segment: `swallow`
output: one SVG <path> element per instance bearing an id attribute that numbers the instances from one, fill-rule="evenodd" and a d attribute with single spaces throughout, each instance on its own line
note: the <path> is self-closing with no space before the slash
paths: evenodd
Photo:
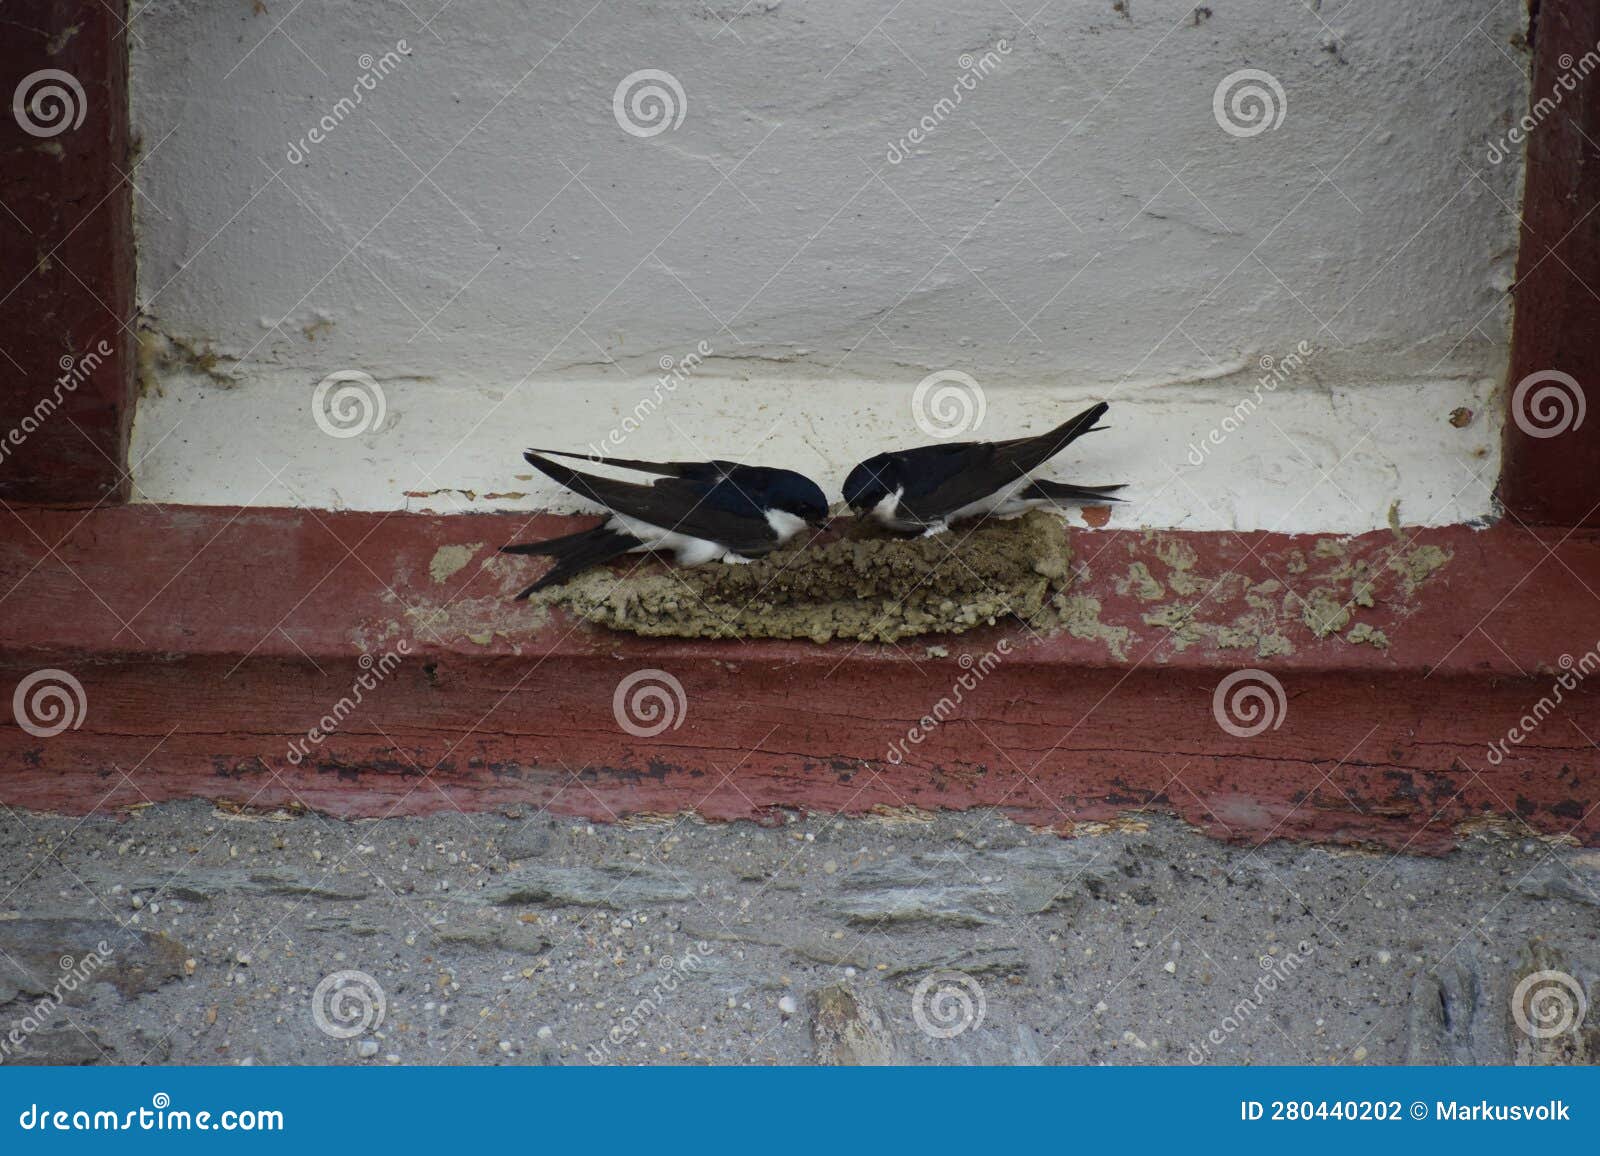
<path id="1" fill-rule="evenodd" d="M 821 489 L 811 479 L 792 471 L 713 460 L 706 462 L 652 462 L 530 449 L 523 454 L 527 462 L 572 492 L 607 508 L 610 517 L 594 528 L 554 539 L 502 546 L 501 554 L 552 556 L 556 564 L 542 577 L 516 596 L 519 600 L 623 554 L 650 551 L 671 551 L 680 565 L 695 566 L 714 561 L 743 564 L 779 548 L 808 526 L 821 530 L 828 524 L 828 503 Z M 651 485 L 591 476 L 549 458 L 564 457 L 658 475 Z"/>
<path id="2" fill-rule="evenodd" d="M 1109 404 L 1101 402 L 1044 434 L 1006 441 L 945 443 L 880 454 L 861 462 L 849 474 L 842 490 L 845 501 L 858 515 L 869 516 L 893 531 L 931 536 L 945 531 L 952 522 L 985 515 L 1014 516 L 1032 508 L 1062 504 L 1101 505 L 1120 500 L 1111 495 L 1123 486 L 1086 486 L 1029 478 L 1029 472 L 1058 454 L 1081 435 L 1103 427 L 1095 424 L 1106 412 Z"/>

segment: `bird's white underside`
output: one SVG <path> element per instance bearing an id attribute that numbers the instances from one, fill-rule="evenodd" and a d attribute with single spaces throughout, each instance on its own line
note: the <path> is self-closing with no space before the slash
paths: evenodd
<path id="1" fill-rule="evenodd" d="M 950 523 L 981 516 L 1014 517 L 1031 509 L 1056 505 L 1047 499 L 1022 499 L 1015 495 L 1032 480 L 1024 476 L 1012 484 L 952 512 L 936 522 L 926 523 L 901 517 L 898 509 L 904 487 L 878 501 L 869 515 L 889 528 L 901 532 L 921 531 L 923 537 L 930 537 L 945 532 Z M 747 564 L 753 560 L 714 541 L 678 532 L 614 512 L 607 524 L 611 528 L 640 539 L 641 544 L 628 552 L 672 551 L 680 566 L 696 566 L 716 561 L 732 564 Z M 784 544 L 806 527 L 804 520 L 786 511 L 773 509 L 764 513 L 780 544 Z"/>
<path id="2" fill-rule="evenodd" d="M 753 559 L 733 551 L 714 541 L 685 534 L 614 512 L 607 524 L 610 528 L 640 539 L 641 544 L 627 552 L 670 551 L 675 554 L 677 563 L 682 566 L 697 566 L 716 561 L 732 564 L 749 564 Z M 773 509 L 766 511 L 766 518 L 781 546 L 806 526 L 804 520 L 786 511 Z"/>
<path id="3" fill-rule="evenodd" d="M 798 516 L 782 509 L 770 509 L 765 512 L 766 520 L 776 535 L 780 545 L 787 542 L 807 526 L 805 521 Z"/>
<path id="4" fill-rule="evenodd" d="M 899 504 L 904 491 L 902 487 L 879 501 L 870 512 L 870 516 L 889 528 L 901 532 L 921 531 L 924 537 L 934 536 L 947 530 L 950 523 L 982 516 L 1015 517 L 1031 509 L 1056 506 L 1049 499 L 1025 499 L 1017 497 L 1018 492 L 1031 483 L 1031 478 L 1023 477 L 1005 487 L 960 508 L 931 523 L 925 523 L 900 516 Z"/>

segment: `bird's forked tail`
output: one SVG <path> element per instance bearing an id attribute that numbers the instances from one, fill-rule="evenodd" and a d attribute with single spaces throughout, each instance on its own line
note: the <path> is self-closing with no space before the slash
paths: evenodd
<path id="1" fill-rule="evenodd" d="M 604 563 L 641 545 L 640 539 L 602 525 L 581 532 L 543 541 L 507 545 L 500 548 L 500 553 L 516 555 L 542 555 L 554 558 L 556 564 L 537 581 L 516 595 L 516 600 L 522 600 L 541 590 L 564 583 L 588 568 Z"/>

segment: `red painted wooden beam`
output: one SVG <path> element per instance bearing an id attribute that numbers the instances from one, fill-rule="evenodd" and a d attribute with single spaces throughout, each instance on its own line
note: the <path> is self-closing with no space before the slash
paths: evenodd
<path id="1" fill-rule="evenodd" d="M 999 807 L 1027 821 L 1061 828 L 1149 809 L 1171 810 L 1225 837 L 1309 836 L 1431 850 L 1447 848 L 1459 823 L 1490 819 L 1527 831 L 1597 842 L 1600 718 L 1587 683 L 1600 659 L 1600 538 L 1499 528 L 1368 535 L 1351 543 L 1267 535 L 1092 533 L 1076 539 L 1082 573 L 1066 618 L 1041 636 L 1014 624 L 907 647 L 641 640 L 554 618 L 505 601 L 527 576 L 484 564 L 524 519 L 135 508 L 68 513 L 6 509 L 0 548 L 0 802 L 73 811 L 194 795 L 259 806 L 300 804 L 365 815 L 519 803 L 601 818 L 648 810 L 759 818 L 780 808 Z M 0 124 L 0 501 L 81 506 L 120 500 L 133 392 L 133 258 L 122 0 L 7 0 L 0 93 L 22 93 L 23 106 Z M 1524 522 L 1594 525 L 1600 422 L 1569 417 L 1559 438 L 1540 437 L 1563 411 L 1539 390 L 1566 387 L 1574 406 L 1600 379 L 1600 212 L 1600 91 L 1561 78 L 1600 42 L 1600 12 L 1583 0 L 1543 0 L 1536 29 L 1534 96 L 1562 95 L 1533 109 L 1511 385 L 1503 496 Z M 663 728 L 626 714 L 629 689 L 665 688 Z"/>
<path id="2" fill-rule="evenodd" d="M 1591 688 L 1600 642 L 1600 535 L 1457 527 L 1340 540 L 1263 534 L 1080 532 L 1073 541 L 1080 575 L 1066 624 L 1037 638 L 1016 622 L 905 646 L 642 639 L 549 616 L 506 599 L 528 579 L 530 562 L 496 558 L 498 543 L 563 527 L 564 519 L 492 515 L 424 516 L 134 506 L 88 513 L 7 511 L 0 560 L 0 802 L 71 811 L 193 795 L 259 806 L 302 804 L 352 816 L 527 804 L 596 818 L 691 809 L 712 817 L 764 817 L 781 808 L 996 807 L 1029 822 L 1061 828 L 1145 810 L 1172 811 L 1221 836 L 1252 840 L 1292 835 L 1439 851 L 1461 823 L 1495 817 L 1516 829 L 1600 842 L 1600 710 Z M 640 670 L 656 671 L 673 722 L 659 733 L 615 705 L 619 686 Z M 1234 694 L 1258 686 L 1272 722 L 1253 734 L 1247 704 L 1217 690 L 1230 677 Z M 51 680 L 64 687 L 65 716 L 48 713 Z M 1307 623 L 1339 625 L 1324 638 Z"/>
<path id="3" fill-rule="evenodd" d="M 127 496 L 126 451 L 134 404 L 134 246 L 132 230 L 124 0 L 7 0 L 0 10 L 0 501 L 75 506 L 122 500 Z"/>
<path id="4" fill-rule="evenodd" d="M 1534 60 L 1530 110 L 1513 141 L 1526 140 L 1527 153 L 1508 398 L 1511 410 L 1506 426 L 1500 496 L 1508 511 L 1528 524 L 1600 526 L 1600 412 L 1588 412 L 1600 407 L 1600 145 L 1600 87 L 1593 72 L 1600 57 L 1600 6 L 1592 0 L 1541 0 L 1532 29 Z"/>

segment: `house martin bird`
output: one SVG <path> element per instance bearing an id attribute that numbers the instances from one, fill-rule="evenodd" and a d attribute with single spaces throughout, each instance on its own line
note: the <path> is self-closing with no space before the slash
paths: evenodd
<path id="1" fill-rule="evenodd" d="M 880 454 L 861 462 L 849 474 L 842 490 L 846 503 L 860 515 L 869 516 L 893 531 L 931 536 L 946 530 L 951 522 L 984 515 L 1013 516 L 1035 507 L 1063 504 L 1100 505 L 1120 500 L 1111 495 L 1123 486 L 1086 486 L 1029 478 L 1029 472 L 1057 454 L 1083 434 L 1103 427 L 1094 424 L 1106 413 L 1109 404 L 1101 402 L 1044 434 L 1006 441 L 945 443 Z"/>
<path id="2" fill-rule="evenodd" d="M 745 564 L 785 544 L 808 525 L 820 529 L 828 523 L 828 503 L 821 489 L 810 479 L 794 471 L 724 462 L 653 462 L 529 449 L 523 458 L 565 488 L 608 509 L 610 516 L 597 527 L 550 540 L 503 546 L 500 553 L 551 556 L 556 564 L 541 578 L 517 595 L 517 600 L 567 581 L 582 571 L 623 554 L 658 550 L 675 552 L 679 565 L 694 566 L 717 560 Z M 563 457 L 660 475 L 652 484 L 640 484 L 586 474 L 549 458 Z"/>

